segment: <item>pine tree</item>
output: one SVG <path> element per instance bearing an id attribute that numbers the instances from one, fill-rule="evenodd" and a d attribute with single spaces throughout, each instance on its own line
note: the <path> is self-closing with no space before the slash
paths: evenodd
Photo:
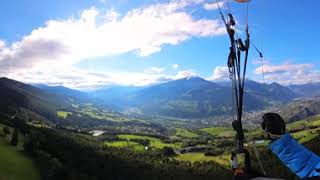
<path id="1" fill-rule="evenodd" d="M 18 134 L 18 130 L 16 127 L 13 132 L 11 140 L 11 144 L 15 146 L 18 145 L 19 138 Z"/>

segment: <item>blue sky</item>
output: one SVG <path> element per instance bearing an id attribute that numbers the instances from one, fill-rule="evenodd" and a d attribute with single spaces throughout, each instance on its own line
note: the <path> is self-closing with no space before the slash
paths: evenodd
<path id="1" fill-rule="evenodd" d="M 74 88 L 87 89 L 116 84 L 129 85 L 146 85 L 189 76 L 200 76 L 209 80 L 225 80 L 227 76 L 225 64 L 228 53 L 229 41 L 214 2 L 205 0 L 143 0 L 139 1 L 121 0 L 57 0 L 53 1 L 45 0 L 5 0 L 0 7 L 0 64 L 1 68 L 0 75 L 30 83 L 45 83 L 53 85 L 63 85 Z M 317 12 L 320 2 L 315 0 L 306 1 L 274 0 L 251 0 L 249 7 L 249 23 L 252 42 L 264 52 L 264 69 L 266 81 L 270 82 L 274 81 L 284 84 L 297 84 L 320 81 L 319 60 L 318 54 L 320 37 L 317 33 L 320 29 Z M 252 47 L 249 59 L 248 75 L 250 79 L 262 81 L 261 68 L 257 54 Z M 229 5 L 238 23 L 239 36 L 243 36 L 242 31 L 245 24 L 246 5 L 229 1 Z M 225 13 L 228 4 L 224 0 L 221 4 Z"/>

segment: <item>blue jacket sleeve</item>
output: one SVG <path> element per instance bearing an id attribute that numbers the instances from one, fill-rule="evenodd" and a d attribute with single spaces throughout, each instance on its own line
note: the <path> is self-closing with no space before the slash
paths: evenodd
<path id="1" fill-rule="evenodd" d="M 315 177 L 320 176 L 320 157 L 315 154 L 307 149 L 292 138 L 289 133 L 288 133 L 284 135 L 279 139 L 273 142 L 269 145 L 269 147 L 276 156 L 301 179 Z"/>

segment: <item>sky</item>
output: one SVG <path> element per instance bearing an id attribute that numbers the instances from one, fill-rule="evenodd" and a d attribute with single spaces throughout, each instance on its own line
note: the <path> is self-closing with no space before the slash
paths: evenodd
<path id="1" fill-rule="evenodd" d="M 0 75 L 27 83 L 42 83 L 50 85 L 61 85 L 72 88 L 87 90 L 116 85 L 144 86 L 192 76 L 199 76 L 208 80 L 217 81 L 228 80 L 228 74 L 226 62 L 229 51 L 229 39 L 219 14 L 215 0 L 74 0 L 3 0 L 0 9 Z M 237 22 L 237 36 L 244 38 L 244 29 L 247 17 L 246 9 L 248 5 L 248 21 L 251 40 L 264 54 L 264 58 L 260 59 L 257 52 L 251 47 L 248 62 L 247 77 L 254 80 L 268 83 L 277 82 L 285 85 L 292 84 L 300 84 L 320 81 L 320 67 L 318 54 L 320 38 L 319 34 L 320 30 L 319 16 L 317 12 L 320 2 L 316 0 L 301 1 L 283 0 L 251 0 L 249 4 L 237 3 L 232 0 L 219 0 L 223 13 L 232 12 Z"/>

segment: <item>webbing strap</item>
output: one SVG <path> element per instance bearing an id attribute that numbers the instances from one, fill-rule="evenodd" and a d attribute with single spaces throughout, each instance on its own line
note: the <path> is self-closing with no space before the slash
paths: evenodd
<path id="1" fill-rule="evenodd" d="M 258 161 L 259 166 L 264 176 L 267 176 L 267 174 L 261 162 L 260 158 L 259 153 L 256 147 L 255 142 L 253 142 L 253 147 L 255 155 Z"/>

